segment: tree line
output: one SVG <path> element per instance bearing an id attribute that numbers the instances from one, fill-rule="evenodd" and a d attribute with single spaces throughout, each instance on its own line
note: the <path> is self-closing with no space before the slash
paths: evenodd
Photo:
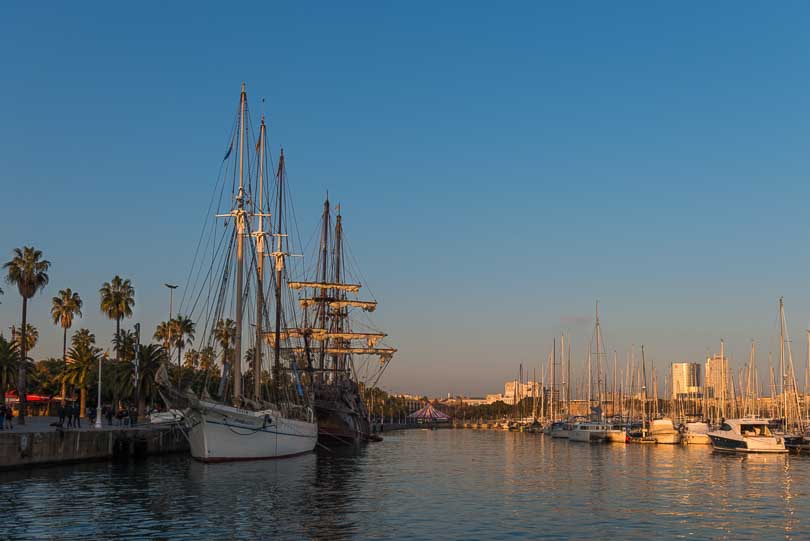
<path id="1" fill-rule="evenodd" d="M 45 259 L 41 251 L 31 246 L 14 249 L 12 258 L 3 265 L 6 283 L 16 287 L 21 299 L 21 317 L 19 326 L 12 326 L 10 340 L 0 331 L 0 403 L 5 404 L 6 392 L 15 389 L 19 400 L 19 424 L 24 425 L 28 407 L 27 394 L 37 394 L 51 398 L 59 395 L 63 406 L 68 398 L 80 401 L 81 416 L 85 416 L 87 403 L 97 397 L 98 367 L 102 362 L 102 400 L 115 406 L 119 403 L 137 407 L 141 416 L 148 407 L 161 403 L 154 377 L 162 364 L 170 364 L 170 356 L 176 351 L 176 363 L 168 372 L 174 385 L 191 387 L 199 393 L 204 385 L 212 393 L 218 388 L 221 376 L 217 361 L 224 365 L 232 361 L 236 326 L 232 319 L 219 320 L 214 327 L 213 338 L 218 350 L 211 346 L 194 350 L 195 325 L 188 316 L 179 315 L 159 323 L 150 340 L 137 337 L 134 331 L 122 328 L 122 321 L 132 316 L 135 303 L 135 289 L 131 281 L 117 275 L 99 289 L 99 310 L 116 324 L 112 340 L 113 358 L 96 344 L 96 336 L 90 329 L 80 328 L 70 333 L 77 319 L 82 317 L 85 304 L 79 293 L 69 288 L 62 289 L 51 299 L 50 312 L 52 322 L 62 330 L 62 357 L 34 360 L 31 354 L 39 339 L 40 331 L 28 322 L 28 310 L 35 297 L 48 285 L 51 262 Z M 252 358 L 252 350 L 247 350 L 245 358 Z"/>

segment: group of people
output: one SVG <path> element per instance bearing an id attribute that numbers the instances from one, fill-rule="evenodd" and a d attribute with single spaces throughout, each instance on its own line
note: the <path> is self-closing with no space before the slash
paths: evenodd
<path id="1" fill-rule="evenodd" d="M 109 406 L 104 406 L 101 411 L 102 419 L 105 419 L 108 426 L 112 426 L 115 424 L 119 426 L 135 426 L 138 412 L 133 408 L 121 408 L 117 410 Z M 81 411 L 77 402 L 71 405 L 59 406 L 58 411 L 58 422 L 51 425 L 60 428 L 81 428 Z M 91 427 L 95 424 L 98 413 L 94 407 L 88 407 L 86 413 Z"/>
<path id="2" fill-rule="evenodd" d="M 73 404 L 61 405 L 58 408 L 58 421 L 56 425 L 58 428 L 81 428 L 81 420 L 80 413 L 81 413 L 79 404 L 74 402 Z M 67 426 L 65 427 L 65 421 L 67 418 Z"/>
<path id="3" fill-rule="evenodd" d="M 12 407 L 4 404 L 0 404 L 0 430 L 4 430 L 6 426 L 9 430 L 13 429 L 13 412 Z"/>

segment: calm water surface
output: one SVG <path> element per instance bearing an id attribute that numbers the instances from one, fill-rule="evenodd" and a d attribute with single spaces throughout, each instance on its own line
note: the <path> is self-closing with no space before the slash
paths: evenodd
<path id="1" fill-rule="evenodd" d="M 97 463 L 0 474 L 0 538 L 19 539 L 124 539 L 511 539 L 515 538 L 582 539 L 810 539 L 810 458 L 791 456 L 727 456 L 713 454 L 709 447 L 599 445 L 579 444 L 531 434 L 464 430 L 417 430 L 386 434 L 385 442 L 339 453 L 326 451 L 286 460 L 212 465 L 202 465 L 182 456 L 155 458 L 132 464 Z"/>

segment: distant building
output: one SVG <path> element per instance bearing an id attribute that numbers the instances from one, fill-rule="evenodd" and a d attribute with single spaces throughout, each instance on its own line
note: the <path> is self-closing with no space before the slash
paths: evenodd
<path id="1" fill-rule="evenodd" d="M 672 399 L 697 398 L 701 398 L 701 366 L 697 363 L 687 362 L 671 364 Z"/>
<path id="2" fill-rule="evenodd" d="M 726 399 L 730 398 L 728 390 L 728 359 L 716 353 L 713 357 L 707 358 L 705 366 L 705 390 L 706 398 L 719 398 Z"/>
<path id="3" fill-rule="evenodd" d="M 508 404 L 514 404 L 521 400 L 532 397 L 535 392 L 540 396 L 542 392 L 539 383 L 535 381 L 530 381 L 525 383 L 516 381 L 515 380 L 506 382 L 504 388 L 503 401 Z"/>
<path id="4" fill-rule="evenodd" d="M 489 403 L 486 398 L 475 397 L 455 396 L 448 396 L 448 398 L 441 400 L 440 403 L 447 406 L 473 406 L 484 405 Z"/>

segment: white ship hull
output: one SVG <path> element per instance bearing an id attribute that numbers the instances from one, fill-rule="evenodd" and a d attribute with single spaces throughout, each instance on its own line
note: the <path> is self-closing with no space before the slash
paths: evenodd
<path id="1" fill-rule="evenodd" d="M 589 442 L 593 443 L 598 442 L 603 442 L 607 441 L 608 433 L 612 431 L 612 426 L 597 422 L 583 422 L 575 424 L 570 432 L 569 437 L 569 441 Z"/>
<path id="2" fill-rule="evenodd" d="M 676 431 L 673 432 L 651 433 L 650 432 L 649 436 L 655 439 L 657 444 L 677 444 L 681 443 L 681 434 Z"/>
<path id="3" fill-rule="evenodd" d="M 203 462 L 216 462 L 278 458 L 311 452 L 316 445 L 318 433 L 317 424 L 311 411 L 309 417 L 312 422 L 282 417 L 275 409 L 259 411 L 244 410 L 212 402 L 203 401 L 189 409 L 186 416 L 191 453 L 192 457 Z"/>
<path id="4" fill-rule="evenodd" d="M 668 418 L 664 418 L 662 419 L 655 419 L 650 421 L 648 435 L 656 440 L 656 443 L 661 444 L 679 444 L 681 441 L 681 433 L 676 429 L 672 420 Z"/>
<path id="5" fill-rule="evenodd" d="M 549 433 L 552 438 L 567 439 L 569 438 L 571 430 L 566 428 L 555 428 L 550 428 Z"/>
<path id="6" fill-rule="evenodd" d="M 626 443 L 627 435 L 625 430 L 618 429 L 614 428 L 606 432 L 606 438 L 608 442 L 615 443 Z"/>
<path id="7" fill-rule="evenodd" d="M 690 445 L 711 445 L 711 440 L 707 434 L 693 433 L 687 433 L 683 435 L 683 442 Z"/>
<path id="8" fill-rule="evenodd" d="M 709 425 L 704 422 L 692 422 L 685 425 L 685 430 L 682 434 L 682 442 L 691 445 L 711 445 L 711 440 L 708 435 L 709 430 Z"/>

